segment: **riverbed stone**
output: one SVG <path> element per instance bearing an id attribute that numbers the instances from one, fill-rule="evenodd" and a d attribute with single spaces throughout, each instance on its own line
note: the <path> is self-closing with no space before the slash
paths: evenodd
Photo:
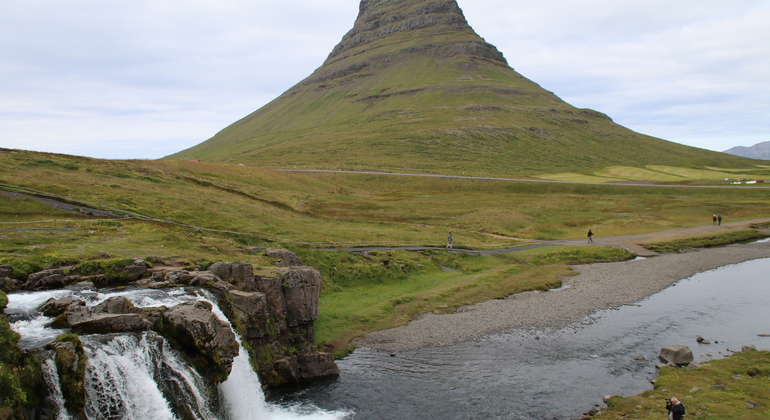
<path id="1" fill-rule="evenodd" d="M 81 321 L 75 323 L 70 326 L 77 332 L 83 334 L 105 334 L 123 332 L 129 332 L 146 331 L 151 329 L 153 325 L 146 315 L 135 313 L 121 314 L 99 313 L 91 316 Z"/>
<path id="2" fill-rule="evenodd" d="M 674 364 L 678 366 L 684 366 L 694 361 L 694 357 L 692 351 L 687 346 L 679 345 L 673 345 L 661 349 L 659 357 L 662 362 Z"/>

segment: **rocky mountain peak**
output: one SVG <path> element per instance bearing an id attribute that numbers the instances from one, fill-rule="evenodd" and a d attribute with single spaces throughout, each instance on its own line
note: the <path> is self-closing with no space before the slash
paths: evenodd
<path id="1" fill-rule="evenodd" d="M 428 0 L 361 0 L 358 17 L 353 27 L 329 55 L 324 65 L 330 64 L 341 58 L 348 57 L 380 46 L 390 38 L 404 36 L 397 41 L 403 43 L 405 38 L 412 42 L 412 48 L 421 49 L 420 45 L 426 46 L 430 49 L 440 49 L 445 47 L 445 42 L 433 42 L 431 38 L 441 35 L 451 34 L 459 38 L 452 43 L 456 53 L 464 52 L 472 54 L 479 52 L 502 63 L 507 64 L 501 53 L 493 46 L 487 43 L 475 33 L 466 20 L 462 11 L 455 0 L 444 1 Z M 457 48 L 460 40 L 462 44 L 467 44 L 468 48 Z M 492 52 L 481 52 L 486 49 Z"/>

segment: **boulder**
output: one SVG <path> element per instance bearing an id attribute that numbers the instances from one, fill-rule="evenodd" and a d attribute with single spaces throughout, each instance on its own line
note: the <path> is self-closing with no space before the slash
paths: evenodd
<path id="1" fill-rule="evenodd" d="M 22 287 L 27 290 L 43 290 L 56 289 L 64 287 L 65 271 L 62 269 L 48 269 L 50 270 L 45 270 L 35 273 L 30 274 Z"/>
<path id="2" fill-rule="evenodd" d="M 146 331 L 152 329 L 153 324 L 146 315 L 137 313 L 119 314 L 102 313 L 93 315 L 71 325 L 76 332 L 83 334 L 105 334 L 121 332 L 127 332 Z"/>
<path id="3" fill-rule="evenodd" d="M 753 345 L 744 345 L 746 346 L 742 346 L 742 352 L 748 352 L 757 351 L 756 347 Z"/>
<path id="4" fill-rule="evenodd" d="M 191 280 L 195 277 L 193 274 L 186 270 L 174 270 L 163 273 L 158 280 L 164 280 L 174 284 L 180 284 L 189 285 Z"/>
<path id="5" fill-rule="evenodd" d="M 318 303 L 320 295 L 322 283 L 320 273 L 315 269 L 311 267 L 301 267 L 286 272 L 281 278 L 282 290 L 286 304 L 286 319 L 288 325 L 293 326 L 314 321 L 319 316 L 319 310 Z"/>
<path id="6" fill-rule="evenodd" d="M 10 265 L 0 265 L 0 279 L 5 278 L 11 278 L 12 268 Z"/>
<path id="7" fill-rule="evenodd" d="M 132 264 L 125 267 L 123 269 L 130 277 L 135 279 L 140 277 L 146 273 L 147 269 L 147 265 L 144 260 L 135 260 Z"/>
<path id="8" fill-rule="evenodd" d="M 265 255 L 272 258 L 278 258 L 277 265 L 285 267 L 290 267 L 303 266 L 304 264 L 303 260 L 295 254 L 288 250 L 284 249 L 269 249 L 265 251 Z"/>
<path id="9" fill-rule="evenodd" d="M 124 297 L 120 296 L 116 296 L 107 299 L 95 306 L 91 311 L 93 315 L 102 314 L 142 314 L 145 312 L 140 308 L 135 307 L 131 301 Z"/>
<path id="10" fill-rule="evenodd" d="M 192 303 L 186 303 L 178 305 L 166 311 L 163 318 L 164 324 L 164 334 L 171 334 L 174 340 L 183 346 L 185 350 L 195 352 L 205 357 L 222 375 L 218 375 L 218 379 L 225 380 L 231 371 L 233 360 L 239 353 L 239 345 L 233 332 L 228 323 L 220 319 L 213 313 L 211 304 L 203 301 Z"/>
<path id="11" fill-rule="evenodd" d="M 339 370 L 334 360 L 333 354 L 329 353 L 319 353 L 300 355 L 298 359 L 300 366 L 301 378 L 304 380 L 313 380 L 328 377 L 339 376 Z"/>
<path id="12" fill-rule="evenodd" d="M 85 302 L 75 299 L 72 300 L 61 313 L 58 314 L 51 325 L 53 328 L 68 328 L 75 324 L 84 320 L 91 316 L 90 309 L 86 306 Z M 49 311 L 59 311 L 58 304 L 52 302 L 50 308 L 52 309 L 45 308 Z M 41 309 L 49 303 L 47 301 L 41 308 Z M 62 304 L 66 303 L 66 298 L 61 298 L 65 300 Z"/>
<path id="13" fill-rule="evenodd" d="M 333 355 L 329 353 L 316 353 L 297 356 L 295 355 L 276 360 L 273 365 L 273 369 L 282 379 L 284 384 L 288 384 L 294 386 L 314 380 L 330 377 L 339 376 L 339 370 L 334 362 Z"/>
<path id="14" fill-rule="evenodd" d="M 665 363 L 673 364 L 679 366 L 684 366 L 694 361 L 694 357 L 692 351 L 687 346 L 677 345 L 662 348 L 659 355 L 660 360 Z"/>
<path id="15" fill-rule="evenodd" d="M 37 309 L 44 315 L 50 317 L 56 317 L 64 313 L 71 305 L 80 306 L 85 306 L 85 302 L 70 296 L 59 298 L 50 298 Z"/>

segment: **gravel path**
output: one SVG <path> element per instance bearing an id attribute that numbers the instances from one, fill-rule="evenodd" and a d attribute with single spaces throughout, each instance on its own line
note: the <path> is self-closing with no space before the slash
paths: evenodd
<path id="1" fill-rule="evenodd" d="M 442 315 L 428 314 L 422 315 L 405 326 L 371 333 L 354 341 L 355 346 L 390 351 L 405 351 L 427 347 L 451 345 L 517 329 L 560 329 L 579 322 L 597 311 L 635 303 L 670 286 L 679 280 L 722 266 L 760 258 L 770 258 L 770 242 L 747 244 L 739 244 L 718 248 L 702 249 L 684 253 L 668 254 L 631 261 L 573 266 L 580 275 L 563 278 L 564 288 L 548 292 L 526 292 L 512 295 L 505 299 L 493 300 L 461 308 L 455 313 Z"/>

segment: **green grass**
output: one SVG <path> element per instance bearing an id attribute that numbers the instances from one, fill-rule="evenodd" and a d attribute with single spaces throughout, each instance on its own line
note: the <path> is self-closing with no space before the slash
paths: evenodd
<path id="1" fill-rule="evenodd" d="M 729 358 L 708 362 L 701 368 L 690 370 L 666 367 L 661 369 L 659 377 L 655 384 L 654 390 L 646 391 L 638 395 L 626 398 L 614 397 L 608 401 L 609 408 L 594 418 L 612 420 L 628 419 L 641 420 L 659 420 L 666 417 L 664 398 L 676 397 L 685 404 L 687 411 L 686 419 L 753 420 L 770 419 L 770 351 L 752 351 L 736 354 Z M 725 390 L 712 389 L 713 385 L 724 385 Z M 748 408 L 752 402 L 757 404 L 756 408 Z"/>
<path id="2" fill-rule="evenodd" d="M 453 232 L 456 247 L 485 249 L 518 246 L 523 240 L 583 239 L 587 228 L 602 236 L 641 234 L 708 224 L 714 212 L 734 221 L 770 217 L 770 194 L 759 188 L 726 189 L 616 186 L 404 177 L 367 174 L 289 173 L 222 163 L 149 161 L 108 161 L 53 154 L 15 151 L 0 154 L 0 183 L 8 188 L 30 189 L 64 198 L 83 209 L 77 213 L 59 211 L 31 199 L 0 196 L 0 226 L 0 264 L 11 264 L 14 277 L 22 281 L 30 273 L 49 265 L 62 266 L 85 260 L 96 266 L 127 259 L 170 260 L 191 267 L 217 261 L 243 261 L 252 263 L 259 272 L 272 266 L 267 257 L 248 254 L 251 246 L 288 247 L 301 254 L 307 263 L 321 270 L 325 284 L 318 335 L 341 349 L 358 334 L 404 322 L 418 312 L 450 311 L 459 306 L 528 289 L 551 287 L 568 271 L 568 262 L 584 262 L 585 251 L 541 249 L 521 253 L 532 257 L 467 257 L 402 253 L 357 256 L 342 252 L 315 252 L 310 249 L 346 245 L 445 245 L 447 231 Z M 86 206 L 108 209 L 129 219 L 106 220 L 88 216 Z M 356 314 L 349 302 L 372 313 Z M 440 271 L 442 265 L 456 271 Z"/>
<path id="3" fill-rule="evenodd" d="M 544 247 L 523 252 L 489 256 L 475 256 L 434 251 L 415 253 L 400 251 L 377 252 L 366 255 L 339 253 L 299 251 L 305 262 L 317 268 L 323 273 L 324 285 L 320 301 L 320 316 L 316 322 L 317 342 L 329 350 L 343 353 L 349 350 L 352 339 L 372 331 L 390 328 L 407 323 L 414 315 L 427 312 L 448 313 L 459 307 L 491 299 L 500 299 L 515 293 L 530 290 L 547 290 L 561 286 L 561 278 L 570 274 L 570 264 L 626 260 L 633 255 L 618 248 L 593 247 L 587 248 L 565 247 Z"/>
<path id="4" fill-rule="evenodd" d="M 733 231 L 714 235 L 702 236 L 674 240 L 670 241 L 648 243 L 642 244 L 645 248 L 653 250 L 657 252 L 674 252 L 689 249 L 721 246 L 736 243 L 748 242 L 766 238 L 770 235 L 754 230 L 741 230 L 739 231 Z"/>

